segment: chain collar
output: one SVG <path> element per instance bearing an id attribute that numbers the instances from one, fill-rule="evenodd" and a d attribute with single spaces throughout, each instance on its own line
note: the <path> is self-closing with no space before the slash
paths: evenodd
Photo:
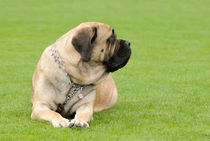
<path id="1" fill-rule="evenodd" d="M 67 103 L 68 101 L 72 99 L 72 97 L 74 97 L 79 91 L 82 92 L 84 87 L 86 86 L 74 83 L 71 79 L 71 77 L 65 70 L 65 64 L 61 58 L 60 57 L 58 53 L 55 45 L 51 47 L 50 51 L 51 51 L 50 55 L 54 58 L 55 63 L 57 64 L 59 68 L 63 70 L 66 74 L 66 75 L 69 79 L 69 85 L 71 85 L 70 89 L 68 90 L 68 94 L 67 92 L 66 98 L 63 104 L 59 104 L 57 110 L 60 114 L 63 111 L 64 107 Z M 81 93 L 78 95 L 79 99 L 82 99 L 83 97 L 82 93 Z"/>

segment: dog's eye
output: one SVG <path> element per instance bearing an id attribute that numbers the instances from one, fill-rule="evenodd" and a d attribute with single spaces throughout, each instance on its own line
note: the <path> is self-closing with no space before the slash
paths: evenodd
<path id="1" fill-rule="evenodd" d="M 109 38 L 111 39 L 109 39 L 111 43 L 114 43 L 115 39 L 115 37 L 113 36 L 111 37 Z"/>
<path id="2" fill-rule="evenodd" d="M 112 34 L 107 40 L 108 43 L 110 43 L 114 44 L 116 37 L 116 35 L 113 28 L 112 30 Z"/>
<path id="3" fill-rule="evenodd" d="M 105 49 L 101 49 L 101 52 L 105 51 L 103 50 Z"/>
<path id="4" fill-rule="evenodd" d="M 107 40 L 108 42 L 113 44 L 115 41 L 116 36 L 115 35 L 111 35 Z"/>

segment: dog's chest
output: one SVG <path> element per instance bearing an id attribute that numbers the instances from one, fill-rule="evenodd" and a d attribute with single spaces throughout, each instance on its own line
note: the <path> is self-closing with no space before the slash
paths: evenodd
<path id="1" fill-rule="evenodd" d="M 56 88 L 56 93 L 55 102 L 57 106 L 57 113 L 58 111 L 61 115 L 66 116 L 74 105 L 85 98 L 91 91 L 95 89 L 95 86 L 91 85 L 84 86 L 73 83 L 69 75 L 64 71 L 58 68 L 54 73 L 54 80 L 53 80 L 55 88 Z"/>
<path id="2" fill-rule="evenodd" d="M 77 84 L 73 82 L 70 76 L 65 70 L 65 66 L 63 62 L 59 56 L 55 47 L 56 46 L 51 46 L 53 47 L 48 48 L 48 54 L 51 61 L 54 69 L 51 70 L 53 75 L 52 76 L 54 77 L 51 77 L 53 84 L 56 90 L 56 93 L 55 102 L 57 106 L 57 111 L 63 115 L 67 114 L 70 109 L 71 111 L 72 106 L 83 99 L 89 93 L 95 89 L 95 86 L 91 85 L 87 85 L 87 86 Z"/>
<path id="3" fill-rule="evenodd" d="M 90 85 L 86 86 L 82 86 L 71 82 L 73 81 L 69 80 L 71 81 L 66 80 L 68 81 L 64 83 L 60 83 L 60 90 L 62 97 L 62 98 L 58 105 L 57 112 L 64 116 L 67 116 L 67 114 L 71 114 L 69 112 L 73 106 L 84 99 L 89 93 L 95 89 L 95 86 Z M 63 92 L 62 89 L 65 89 Z"/>

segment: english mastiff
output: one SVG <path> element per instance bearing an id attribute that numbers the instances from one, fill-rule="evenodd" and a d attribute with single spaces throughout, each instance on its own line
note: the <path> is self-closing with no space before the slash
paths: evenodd
<path id="1" fill-rule="evenodd" d="M 117 89 L 115 83 L 109 72 L 113 72 L 125 66 L 130 57 L 131 53 L 130 43 L 125 40 L 117 39 L 116 34 L 113 28 L 106 24 L 94 22 L 88 22 L 81 24 L 68 32 L 61 37 L 54 43 L 45 49 L 42 54 L 38 63 L 32 79 L 32 86 L 31 90 L 32 100 L 32 111 L 31 118 L 36 120 L 48 122 L 55 127 L 81 127 L 88 128 L 89 126 L 88 121 L 93 120 L 93 113 L 108 109 L 115 105 L 117 98 Z M 75 113 L 74 117 L 71 121 L 66 118 Z"/>

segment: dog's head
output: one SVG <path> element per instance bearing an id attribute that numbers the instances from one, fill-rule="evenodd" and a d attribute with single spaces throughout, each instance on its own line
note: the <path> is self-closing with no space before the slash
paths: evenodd
<path id="1" fill-rule="evenodd" d="M 106 68 L 107 72 L 113 72 L 125 66 L 129 59 L 131 54 L 130 42 L 126 41 L 127 40 L 117 39 L 117 38 L 116 34 L 113 28 L 106 24 L 93 22 L 89 22 L 87 23 L 83 23 L 76 27 L 75 30 L 76 31 L 72 38 L 71 42 L 75 49 L 79 52 L 81 56 L 81 60 L 85 62 L 96 62 L 104 64 Z"/>

